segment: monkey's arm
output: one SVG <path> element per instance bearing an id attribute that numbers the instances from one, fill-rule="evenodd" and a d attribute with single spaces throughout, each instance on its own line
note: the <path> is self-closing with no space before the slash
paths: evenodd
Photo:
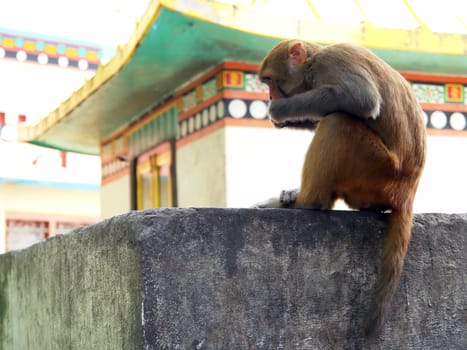
<path id="1" fill-rule="evenodd" d="M 353 76 L 344 77 L 338 84 L 323 84 L 304 92 L 285 98 L 276 99 L 270 102 L 269 112 L 271 119 L 276 126 L 284 126 L 300 124 L 310 120 L 315 121 L 333 112 L 342 112 L 364 118 L 371 118 L 375 119 L 379 116 L 381 104 L 381 97 L 374 83 L 356 75 Z"/>

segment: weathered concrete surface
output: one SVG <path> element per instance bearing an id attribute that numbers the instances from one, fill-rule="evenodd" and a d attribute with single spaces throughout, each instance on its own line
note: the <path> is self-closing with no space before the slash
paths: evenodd
<path id="1" fill-rule="evenodd" d="M 0 256 L 0 349 L 7 349 L 340 349 L 467 349 L 467 215 L 420 215 L 416 217 L 411 244 L 402 280 L 381 339 L 373 344 L 366 344 L 361 334 L 363 319 L 368 307 L 375 280 L 385 223 L 384 215 L 356 212 L 321 212 L 301 210 L 203 209 L 148 210 L 120 216 L 67 236 L 56 238 L 18 253 Z"/>
<path id="2" fill-rule="evenodd" d="M 467 258 L 467 216 L 427 215 L 417 217 L 403 278 L 381 340 L 378 344 L 366 344 L 362 337 L 362 322 L 372 294 L 385 224 L 383 215 L 352 212 L 321 212 L 298 210 L 196 210 L 188 210 L 147 213 L 144 220 L 153 228 L 144 232 L 141 238 L 143 255 L 145 339 L 146 349 L 412 349 L 467 349 Z"/>
<path id="3" fill-rule="evenodd" d="M 129 215 L 109 220 L 65 236 L 58 236 L 25 250 L 0 256 L 0 349 L 8 350 L 119 349 L 142 349 L 141 314 L 141 276 L 140 251 L 134 228 L 140 225 L 133 222 L 140 219 L 136 216 Z"/>

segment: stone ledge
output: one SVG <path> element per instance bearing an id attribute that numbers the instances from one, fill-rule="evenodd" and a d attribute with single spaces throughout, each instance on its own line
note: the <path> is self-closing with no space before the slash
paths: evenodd
<path id="1" fill-rule="evenodd" d="M 0 349 L 318 349 L 467 349 L 467 286 L 466 279 L 467 215 L 422 214 L 416 216 L 412 239 L 401 282 L 383 333 L 377 344 L 367 345 L 361 335 L 362 322 L 368 307 L 379 261 L 381 239 L 385 231 L 385 216 L 372 213 L 267 209 L 206 209 L 149 210 L 129 213 L 47 241 L 25 250 L 0 256 Z"/>

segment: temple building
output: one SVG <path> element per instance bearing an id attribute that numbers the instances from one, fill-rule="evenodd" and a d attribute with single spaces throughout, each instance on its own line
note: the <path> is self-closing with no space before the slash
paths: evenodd
<path id="1" fill-rule="evenodd" d="M 258 81 L 257 70 L 262 58 L 281 38 L 300 38 L 326 44 L 338 42 L 351 42 L 366 46 L 400 72 L 410 83 L 424 111 L 428 137 L 428 159 L 415 204 L 415 211 L 467 212 L 466 164 L 461 160 L 463 151 L 467 149 L 467 35 L 463 32 L 440 33 L 429 27 L 408 3 L 400 17 L 415 25 L 410 28 L 393 28 L 372 22 L 371 11 L 365 11 L 364 1 L 350 3 L 363 5 L 352 9 L 363 18 L 355 23 L 337 23 L 326 20 L 325 11 L 316 6 L 321 1 L 302 1 L 308 12 L 300 11 L 299 17 L 281 19 L 281 25 L 277 27 L 279 13 L 264 16 L 268 2 L 239 2 L 235 5 L 220 1 L 152 1 L 128 43 L 119 49 L 113 59 L 98 68 L 94 76 L 37 123 L 23 123 L 19 128 L 20 140 L 59 150 L 100 156 L 102 173 L 101 186 L 101 214 L 103 218 L 135 209 L 178 206 L 247 207 L 256 202 L 278 194 L 280 190 L 298 187 L 304 154 L 313 134 L 302 131 L 273 129 L 267 118 L 267 88 Z"/>

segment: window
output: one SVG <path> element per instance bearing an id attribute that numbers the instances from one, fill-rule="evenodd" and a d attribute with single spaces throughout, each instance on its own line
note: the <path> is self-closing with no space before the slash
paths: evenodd
<path id="1" fill-rule="evenodd" d="M 23 213 L 7 213 L 5 222 L 6 246 L 7 251 L 23 249 L 28 247 L 45 239 L 60 234 L 66 234 L 77 228 L 92 224 L 98 220 L 94 218 L 64 217 L 52 214 L 48 215 L 43 215 Z"/>
<path id="2" fill-rule="evenodd" d="M 16 250 L 25 248 L 29 246 L 45 239 L 50 236 L 49 227 L 49 221 L 27 220 L 19 220 L 6 219 L 6 227 L 7 249 L 10 250 Z"/>
<path id="3" fill-rule="evenodd" d="M 156 154 L 144 155 L 138 159 L 137 170 L 137 209 L 169 207 L 173 206 L 172 189 L 171 158 L 171 154 L 169 150 L 164 153 Z"/>

